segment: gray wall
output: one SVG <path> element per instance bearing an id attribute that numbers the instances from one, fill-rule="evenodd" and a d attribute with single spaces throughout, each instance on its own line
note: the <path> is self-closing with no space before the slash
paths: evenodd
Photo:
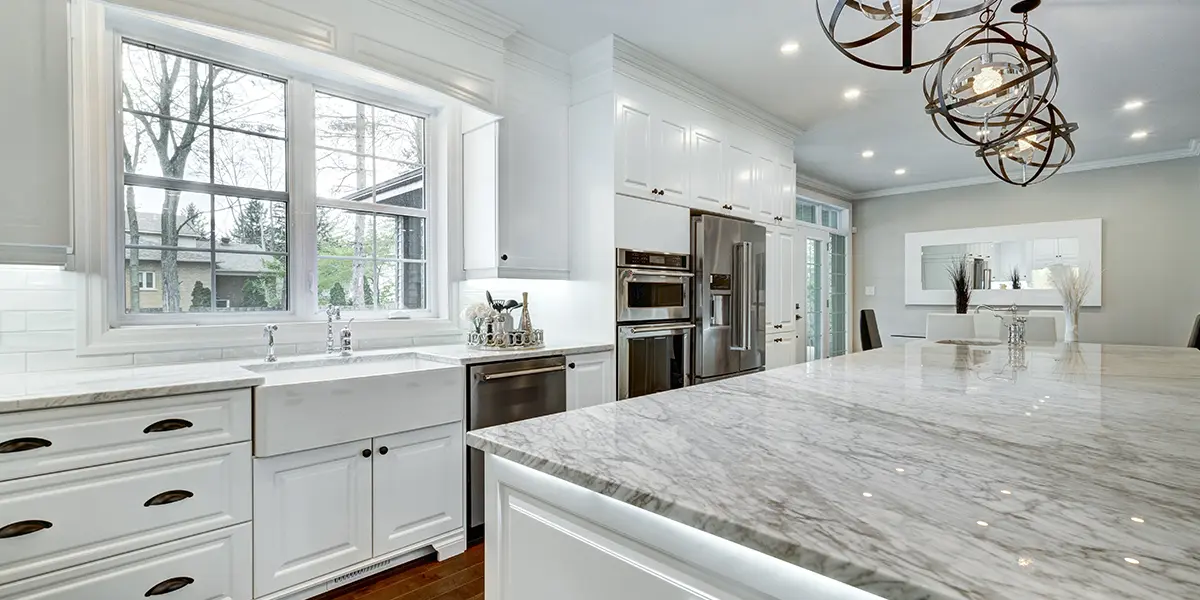
<path id="1" fill-rule="evenodd" d="M 904 302 L 904 236 L 910 232 L 1094 218 L 1103 218 L 1103 307 L 1085 310 L 1080 319 L 1080 341 L 1173 346 L 1184 346 L 1192 324 L 1200 310 L 1200 158 L 1190 158 L 1164 162 L 1059 175 L 1039 185 L 1024 189 L 1000 183 L 865 200 L 854 203 L 856 233 L 854 237 L 855 308 L 874 308 L 886 347 L 900 342 L 887 336 L 898 333 L 923 335 L 927 312 L 953 312 L 953 307 L 906 306 Z M 876 286 L 875 296 L 865 296 L 865 286 Z"/>

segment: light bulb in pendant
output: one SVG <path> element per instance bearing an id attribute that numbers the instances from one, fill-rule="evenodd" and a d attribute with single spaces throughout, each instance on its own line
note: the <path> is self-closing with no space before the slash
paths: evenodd
<path id="1" fill-rule="evenodd" d="M 992 66 L 982 67 L 979 73 L 974 76 L 971 83 L 973 91 L 979 95 L 986 94 L 1000 87 L 1004 82 L 1004 77 L 1000 70 Z"/>
<path id="2" fill-rule="evenodd" d="M 942 0 L 916 0 L 911 13 L 913 28 L 920 27 L 931 22 L 937 14 Z M 903 25 L 904 19 L 903 2 L 894 0 L 890 3 L 892 15 L 891 16 L 892 20 L 898 24 Z"/>

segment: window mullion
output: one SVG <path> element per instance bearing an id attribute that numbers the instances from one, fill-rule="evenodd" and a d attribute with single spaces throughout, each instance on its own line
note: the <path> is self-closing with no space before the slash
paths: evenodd
<path id="1" fill-rule="evenodd" d="M 288 84 L 287 109 L 289 181 L 289 255 L 293 312 L 303 318 L 318 312 L 317 276 L 316 153 L 315 93 L 312 83 L 292 79 Z"/>

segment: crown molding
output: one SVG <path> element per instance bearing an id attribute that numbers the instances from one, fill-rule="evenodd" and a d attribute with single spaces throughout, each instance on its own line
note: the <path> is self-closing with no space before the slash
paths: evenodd
<path id="1" fill-rule="evenodd" d="M 1193 139 L 1182 149 L 1086 162 L 1068 164 L 1059 171 L 1060 174 L 1073 173 L 1167 161 L 1200 156 L 1200 139 Z M 849 196 L 850 200 L 861 200 L 891 196 L 989 184 L 1002 182 L 991 176 L 976 177 L 870 191 Z"/>
<path id="2" fill-rule="evenodd" d="M 565 83 L 571 83 L 571 62 L 569 56 L 545 45 L 522 33 L 518 32 L 508 37 L 504 42 L 506 64 L 532 72 Z"/>
<path id="3" fill-rule="evenodd" d="M 504 40 L 518 31 L 520 25 L 493 12 L 465 0 L 370 0 L 378 5 L 405 15 L 467 40 L 478 43 L 498 52 L 505 52 Z"/>
<path id="4" fill-rule="evenodd" d="M 803 188 L 825 194 L 839 200 L 846 201 L 855 197 L 855 194 L 846 189 L 816 178 L 797 172 L 796 177 L 796 185 L 798 189 Z"/>
<path id="5" fill-rule="evenodd" d="M 788 122 L 753 104 L 639 47 L 619 36 L 612 34 L 613 69 L 629 77 L 638 78 L 636 74 L 620 68 L 626 65 L 679 89 L 688 94 L 702 99 L 765 130 L 792 144 L 803 131 Z M 644 83 L 653 86 L 655 82 L 638 79 Z M 672 90 L 661 90 L 668 93 Z"/>

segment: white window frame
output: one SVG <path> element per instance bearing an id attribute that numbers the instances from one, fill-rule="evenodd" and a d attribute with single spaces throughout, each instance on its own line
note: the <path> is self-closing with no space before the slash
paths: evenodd
<path id="1" fill-rule="evenodd" d="M 158 289 L 156 285 L 157 281 L 157 274 L 153 271 L 139 271 L 137 275 L 138 279 L 138 287 L 139 291 L 153 291 Z M 145 284 L 147 280 L 151 281 L 149 285 Z"/>
<path id="2" fill-rule="evenodd" d="M 446 160 L 459 152 L 460 108 L 449 100 L 444 106 L 420 104 L 404 91 L 413 85 L 343 59 L 326 56 L 304 57 L 311 50 L 288 46 L 286 52 L 267 54 L 252 43 L 239 44 L 241 34 L 223 33 L 210 37 L 180 22 L 143 16 L 126 8 L 86 0 L 72 3 L 72 91 L 73 189 L 77 244 L 73 268 L 88 275 L 80 301 L 81 318 L 77 351 L 80 356 L 202 348 L 260 345 L 261 325 L 268 320 L 304 339 L 324 336 L 325 314 L 317 304 L 315 216 L 315 119 L 297 117 L 312 113 L 312 89 L 316 87 L 340 96 L 425 118 L 426 176 L 426 309 L 422 311 L 342 311 L 343 319 L 354 317 L 361 326 L 355 336 L 361 342 L 459 334 L 449 290 L 453 263 L 461 265 L 461 254 L 450 251 L 447 238 L 456 239 L 453 226 L 443 220 L 456 213 L 448 208 L 461 194 L 447 179 L 456 172 Z M 116 201 L 123 189 L 123 169 L 118 158 L 121 146 L 119 85 L 120 43 L 126 37 L 210 60 L 287 79 L 289 231 L 289 307 L 287 311 L 210 314 L 125 315 L 123 206 Z"/>

